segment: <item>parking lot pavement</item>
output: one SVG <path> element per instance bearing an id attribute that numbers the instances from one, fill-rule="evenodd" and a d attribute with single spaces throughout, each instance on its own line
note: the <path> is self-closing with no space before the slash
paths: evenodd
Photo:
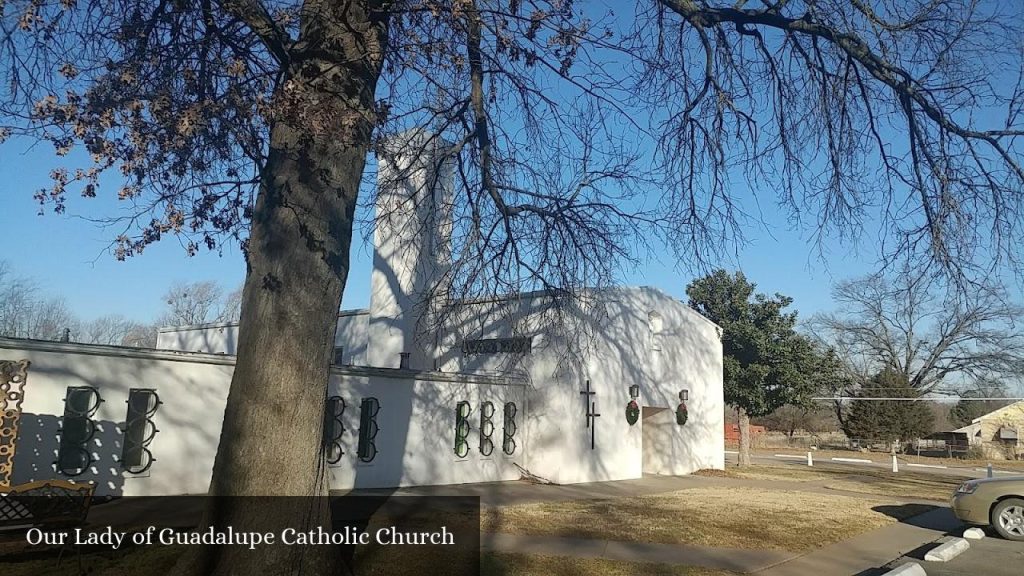
<path id="1" fill-rule="evenodd" d="M 925 554 L 936 545 L 934 544 L 922 547 L 888 565 L 889 569 L 910 561 L 916 562 L 924 568 L 928 576 L 1020 576 L 1024 571 L 1024 542 L 1012 542 L 990 534 L 982 540 L 971 540 L 969 549 L 948 562 L 927 562 L 923 560 Z"/>

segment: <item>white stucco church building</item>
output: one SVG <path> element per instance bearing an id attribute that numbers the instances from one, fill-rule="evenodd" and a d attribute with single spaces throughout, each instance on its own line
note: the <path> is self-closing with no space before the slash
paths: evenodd
<path id="1" fill-rule="evenodd" d="M 438 308 L 422 296 L 444 271 L 446 217 L 435 207 L 447 205 L 444 162 L 397 157 L 378 161 L 382 181 L 399 169 L 404 184 L 379 190 L 378 208 L 390 216 L 379 219 L 375 235 L 370 308 L 339 312 L 325 429 L 326 472 L 334 490 L 515 480 L 529 475 L 559 484 L 637 478 L 645 474 L 683 474 L 724 465 L 721 328 L 655 287 L 621 288 L 590 292 L 554 327 L 546 294 L 448 304 L 441 323 Z M 156 350 L 0 338 L 0 360 L 30 360 L 12 463 L 14 483 L 53 478 L 96 483 L 97 494 L 152 495 L 203 493 L 207 489 L 233 366 L 239 326 L 227 324 L 162 328 Z"/>

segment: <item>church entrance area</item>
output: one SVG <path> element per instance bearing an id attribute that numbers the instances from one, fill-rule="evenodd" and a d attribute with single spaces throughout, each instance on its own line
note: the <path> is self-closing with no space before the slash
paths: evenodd
<path id="1" fill-rule="evenodd" d="M 647 474 L 672 474 L 672 461 L 674 453 L 673 434 L 677 433 L 677 426 L 675 422 L 674 413 L 670 408 L 643 406 L 641 415 L 642 421 L 642 473 Z"/>

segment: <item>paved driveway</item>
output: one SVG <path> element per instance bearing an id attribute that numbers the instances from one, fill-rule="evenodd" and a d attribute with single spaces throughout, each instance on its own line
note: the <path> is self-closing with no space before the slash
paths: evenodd
<path id="1" fill-rule="evenodd" d="M 1024 542 L 1012 542 L 991 535 L 981 540 L 971 540 L 969 549 L 949 562 L 927 562 L 923 560 L 924 556 L 934 545 L 924 546 L 890 564 L 889 568 L 911 561 L 919 563 L 925 570 L 928 576 L 1020 576 L 1024 571 Z"/>

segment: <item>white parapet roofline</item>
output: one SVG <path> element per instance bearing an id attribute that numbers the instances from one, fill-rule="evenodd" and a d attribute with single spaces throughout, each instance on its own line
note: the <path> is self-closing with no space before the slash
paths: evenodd
<path id="1" fill-rule="evenodd" d="M 68 343 L 39 340 L 0 337 L 0 350 L 26 350 L 42 352 L 173 361 L 234 366 L 236 359 L 234 355 L 130 347 L 94 344 Z M 518 375 L 502 376 L 487 374 L 425 371 L 391 368 L 356 366 L 331 366 L 330 373 L 336 375 L 363 377 L 380 377 L 399 380 L 412 380 L 446 382 L 456 382 L 523 387 L 527 385 L 527 377 Z"/>
<path id="2" fill-rule="evenodd" d="M 208 323 L 191 325 L 158 327 L 158 333 L 176 332 L 196 330 L 234 327 L 238 326 L 239 322 L 222 322 L 218 323 Z M 343 317 L 365 315 L 369 315 L 369 309 L 353 309 L 349 310 L 340 310 L 337 317 Z"/>

